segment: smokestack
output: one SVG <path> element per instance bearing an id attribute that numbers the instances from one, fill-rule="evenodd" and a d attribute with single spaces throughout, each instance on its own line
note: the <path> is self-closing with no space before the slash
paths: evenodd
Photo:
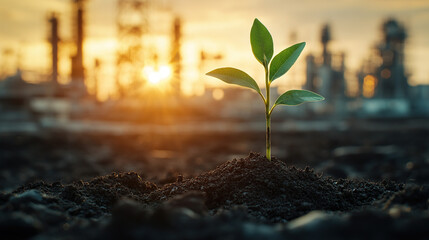
<path id="1" fill-rule="evenodd" d="M 84 14 L 83 5 L 83 0 L 73 0 L 75 19 L 73 19 L 74 29 L 74 38 L 76 49 L 76 54 L 72 58 L 72 71 L 71 73 L 72 81 L 77 82 L 79 84 L 83 84 L 84 78 L 83 55 L 83 41 L 84 37 L 83 20 L 83 12 Z"/>
<path id="2" fill-rule="evenodd" d="M 52 15 L 50 19 L 49 18 L 49 22 L 51 26 L 51 35 L 50 40 L 52 52 L 52 81 L 56 86 L 58 83 L 58 45 L 59 41 L 58 32 L 58 19 L 55 13 L 52 13 Z"/>
<path id="3" fill-rule="evenodd" d="M 181 40 L 182 36 L 181 29 L 181 20 L 178 16 L 174 20 L 173 30 L 172 35 L 173 35 L 171 51 L 171 65 L 173 69 L 172 82 L 172 86 L 173 90 L 177 97 L 180 97 L 181 91 L 181 84 L 180 80 L 181 76 L 181 52 L 180 54 L 181 48 Z"/>
<path id="4" fill-rule="evenodd" d="M 323 48 L 323 64 L 326 65 L 331 65 L 331 58 L 330 53 L 328 49 L 328 43 L 330 42 L 331 38 L 330 28 L 328 24 L 325 24 L 322 29 L 321 37 L 321 41 Z"/>

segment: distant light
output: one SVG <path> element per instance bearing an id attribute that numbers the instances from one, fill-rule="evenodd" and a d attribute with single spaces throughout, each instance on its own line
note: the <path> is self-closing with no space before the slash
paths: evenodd
<path id="1" fill-rule="evenodd" d="M 224 95 L 224 91 L 221 89 L 214 89 L 212 95 L 214 99 L 218 101 L 222 99 L 223 99 Z"/>
<path id="2" fill-rule="evenodd" d="M 381 72 L 381 76 L 383 79 L 387 79 L 391 77 L 391 71 L 388 69 L 383 69 Z"/>
<path id="3" fill-rule="evenodd" d="M 370 75 L 368 75 L 364 77 L 363 88 L 363 96 L 367 98 L 370 98 L 374 96 L 376 84 L 377 84 L 377 80 L 374 76 Z"/>
<path id="4" fill-rule="evenodd" d="M 154 84 L 154 85 L 158 84 L 162 81 L 168 79 L 171 75 L 171 68 L 167 66 L 163 65 L 158 68 L 158 70 L 157 70 L 152 66 L 145 66 L 142 71 L 142 74 L 145 79 L 147 79 L 150 84 Z"/>

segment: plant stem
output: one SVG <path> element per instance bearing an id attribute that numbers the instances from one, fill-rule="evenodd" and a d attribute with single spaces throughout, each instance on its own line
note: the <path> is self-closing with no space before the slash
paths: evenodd
<path id="1" fill-rule="evenodd" d="M 266 93 L 265 111 L 266 115 L 266 156 L 268 160 L 271 160 L 271 120 L 270 101 L 270 85 L 268 77 L 268 67 L 266 67 L 265 69 L 265 73 Z"/>

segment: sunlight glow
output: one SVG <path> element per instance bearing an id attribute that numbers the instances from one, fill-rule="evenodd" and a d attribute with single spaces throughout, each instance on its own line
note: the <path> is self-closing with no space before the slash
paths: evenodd
<path id="1" fill-rule="evenodd" d="M 170 67 L 165 65 L 164 65 L 157 68 L 156 68 L 152 66 L 145 66 L 142 70 L 142 75 L 150 84 L 155 85 L 167 80 L 170 78 L 172 72 Z"/>

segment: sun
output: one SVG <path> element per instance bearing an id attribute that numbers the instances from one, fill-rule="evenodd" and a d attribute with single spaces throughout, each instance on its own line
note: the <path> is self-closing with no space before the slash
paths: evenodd
<path id="1" fill-rule="evenodd" d="M 153 85 L 157 85 L 169 79 L 171 75 L 171 69 L 169 66 L 163 65 L 156 68 L 152 66 L 145 66 L 142 70 L 142 74 L 145 79 L 147 79 L 148 83 L 152 84 Z"/>

